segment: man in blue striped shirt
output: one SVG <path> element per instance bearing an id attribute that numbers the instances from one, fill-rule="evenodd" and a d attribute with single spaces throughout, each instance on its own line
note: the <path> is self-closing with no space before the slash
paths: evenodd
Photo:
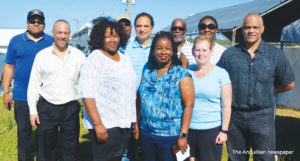
<path id="1" fill-rule="evenodd" d="M 141 80 L 143 68 L 145 64 L 148 60 L 148 58 L 152 41 L 150 37 L 152 33 L 154 25 L 154 21 L 151 15 L 147 13 L 143 12 L 139 14 L 138 14 L 135 19 L 134 24 L 137 37 L 132 41 L 128 42 L 126 49 L 124 52 L 130 56 L 131 62 L 135 71 L 137 75 L 137 87 L 138 89 Z"/>

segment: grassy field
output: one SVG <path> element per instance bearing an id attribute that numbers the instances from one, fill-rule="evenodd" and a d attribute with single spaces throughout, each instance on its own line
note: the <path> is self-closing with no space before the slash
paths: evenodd
<path id="1" fill-rule="evenodd" d="M 279 105 L 276 112 L 276 123 L 277 145 L 277 151 L 291 151 L 294 153 L 290 155 L 280 155 L 279 158 L 280 161 L 295 161 L 300 160 L 300 113 L 298 110 L 290 109 L 285 108 Z M 17 134 L 16 124 L 14 120 L 14 115 L 13 110 L 9 111 L 3 108 L 2 97 L 0 97 L 0 157 L 0 161 L 17 161 L 17 139 L 16 132 Z M 90 142 L 89 138 L 88 131 L 82 127 L 82 121 L 81 119 L 80 142 L 80 157 L 82 161 L 92 161 L 91 154 Z M 222 161 L 226 161 L 228 158 L 226 146 L 224 146 Z M 33 129 L 32 144 L 32 148 L 33 146 L 35 151 L 36 149 L 34 138 L 35 138 L 35 133 Z M 252 161 L 252 155 L 250 159 Z"/>

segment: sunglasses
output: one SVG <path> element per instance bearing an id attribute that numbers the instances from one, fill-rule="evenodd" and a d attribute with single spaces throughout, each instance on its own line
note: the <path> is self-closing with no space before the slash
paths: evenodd
<path id="1" fill-rule="evenodd" d="M 125 26 L 130 26 L 131 25 L 130 21 L 126 20 L 120 20 L 119 23 Z"/>
<path id="2" fill-rule="evenodd" d="M 180 31 L 185 31 L 185 28 L 183 27 L 172 27 L 171 30 L 173 31 L 177 31 L 178 28 Z"/>
<path id="3" fill-rule="evenodd" d="M 40 20 L 35 21 L 37 20 L 30 20 L 29 18 L 28 23 L 32 24 L 36 24 L 37 23 L 39 25 L 44 24 L 44 21 Z"/>
<path id="4" fill-rule="evenodd" d="M 217 28 L 217 26 L 213 24 L 205 25 L 207 24 L 200 24 L 199 27 L 200 30 L 204 30 L 204 29 L 208 28 L 212 30 Z"/>

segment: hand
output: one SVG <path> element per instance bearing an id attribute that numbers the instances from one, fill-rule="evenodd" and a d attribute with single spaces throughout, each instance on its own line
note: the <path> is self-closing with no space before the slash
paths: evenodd
<path id="1" fill-rule="evenodd" d="M 103 142 L 105 142 L 108 138 L 107 130 L 106 129 L 102 123 L 99 124 L 98 123 L 95 127 L 95 131 L 97 136 L 98 141 Z"/>
<path id="2" fill-rule="evenodd" d="M 31 114 L 30 117 L 30 121 L 32 126 L 36 129 L 37 128 L 37 124 L 40 124 L 40 122 L 38 114 Z"/>
<path id="3" fill-rule="evenodd" d="M 136 140 L 140 139 L 139 138 L 139 131 L 134 129 L 133 132 L 133 138 Z"/>
<path id="4" fill-rule="evenodd" d="M 12 99 L 11 95 L 7 94 L 3 94 L 3 103 L 6 109 L 8 109 L 8 103 L 10 102 L 12 105 Z"/>
<path id="5" fill-rule="evenodd" d="M 178 147 L 181 151 L 183 153 L 186 151 L 188 143 L 186 138 L 178 137 L 177 144 Z"/>
<path id="6" fill-rule="evenodd" d="M 226 142 L 227 140 L 227 134 L 220 132 L 219 133 L 216 139 L 216 144 L 222 144 Z"/>

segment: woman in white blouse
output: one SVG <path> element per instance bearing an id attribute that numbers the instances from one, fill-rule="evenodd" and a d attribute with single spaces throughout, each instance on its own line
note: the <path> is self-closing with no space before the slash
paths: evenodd
<path id="1" fill-rule="evenodd" d="M 84 102 L 84 125 L 89 131 L 91 138 L 93 157 L 93 161 L 116 161 L 121 160 L 122 156 L 126 149 L 130 136 L 130 127 L 132 122 L 136 122 L 136 106 L 135 102 L 136 98 L 136 75 L 130 62 L 129 56 L 118 52 L 118 47 L 126 45 L 126 36 L 122 28 L 113 20 L 105 18 L 100 18 L 92 30 L 89 42 L 89 46 L 92 52 L 88 57 L 81 70 L 80 84 L 81 92 Z"/>

